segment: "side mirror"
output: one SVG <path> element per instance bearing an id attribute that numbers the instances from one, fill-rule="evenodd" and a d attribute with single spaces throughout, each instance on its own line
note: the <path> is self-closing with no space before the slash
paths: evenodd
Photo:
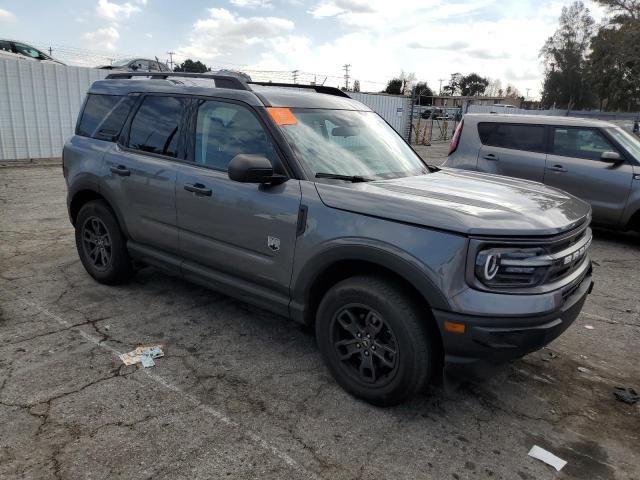
<path id="1" fill-rule="evenodd" d="M 619 153 L 612 151 L 606 151 L 601 154 L 600 160 L 607 163 L 612 163 L 614 164 L 619 163 L 623 160 Z"/>
<path id="2" fill-rule="evenodd" d="M 287 178 L 282 175 L 274 175 L 272 163 L 264 156 L 257 154 L 238 154 L 232 159 L 228 165 L 228 175 L 231 180 L 244 183 L 255 183 L 266 184 L 264 183 L 278 184 L 284 182 Z"/>

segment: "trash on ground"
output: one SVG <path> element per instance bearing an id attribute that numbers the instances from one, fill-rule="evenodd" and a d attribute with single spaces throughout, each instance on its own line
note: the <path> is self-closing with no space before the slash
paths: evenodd
<path id="1" fill-rule="evenodd" d="M 534 445 L 529 452 L 528 455 L 532 457 L 542 461 L 547 464 L 553 467 L 558 471 L 559 471 L 568 463 L 564 460 L 563 460 L 550 452 L 536 445 Z"/>
<path id="2" fill-rule="evenodd" d="M 130 352 L 119 355 L 125 365 L 133 365 L 138 363 L 142 363 L 143 367 L 147 368 L 155 365 L 154 359 L 164 356 L 164 352 L 162 350 L 161 345 L 150 345 L 146 346 L 141 346 Z"/>
<path id="3" fill-rule="evenodd" d="M 640 400 L 640 395 L 633 388 L 621 387 L 614 387 L 614 393 L 615 397 L 620 401 L 633 405 Z"/>
<path id="4" fill-rule="evenodd" d="M 591 325 L 585 325 L 584 328 L 587 329 L 592 330 L 595 328 Z"/>
<path id="5" fill-rule="evenodd" d="M 577 370 L 582 373 L 589 373 L 591 372 L 588 368 L 584 367 L 577 367 Z"/>

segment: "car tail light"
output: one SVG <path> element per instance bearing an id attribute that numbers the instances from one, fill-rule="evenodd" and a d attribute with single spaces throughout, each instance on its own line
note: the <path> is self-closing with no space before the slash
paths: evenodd
<path id="1" fill-rule="evenodd" d="M 449 150 L 448 155 L 450 155 L 455 152 L 458 146 L 462 130 L 463 129 L 464 119 L 460 121 L 460 123 L 456 129 L 452 138 Z"/>

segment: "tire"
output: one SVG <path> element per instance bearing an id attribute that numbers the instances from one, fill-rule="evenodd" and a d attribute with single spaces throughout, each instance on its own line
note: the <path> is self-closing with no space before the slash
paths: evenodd
<path id="1" fill-rule="evenodd" d="M 83 205 L 77 216 L 75 224 L 75 237 L 77 250 L 81 261 L 87 272 L 98 282 L 110 285 L 114 285 L 123 283 L 130 279 L 134 272 L 133 266 L 126 247 L 126 240 L 115 216 L 108 204 L 102 200 L 94 200 Z"/>
<path id="2" fill-rule="evenodd" d="M 405 401 L 424 388 L 431 379 L 434 370 L 436 352 L 434 338 L 427 325 L 429 313 L 422 310 L 395 284 L 374 276 L 358 276 L 339 282 L 326 293 L 318 308 L 315 327 L 318 346 L 324 361 L 338 383 L 349 393 L 369 403 L 379 406 L 391 406 Z"/>

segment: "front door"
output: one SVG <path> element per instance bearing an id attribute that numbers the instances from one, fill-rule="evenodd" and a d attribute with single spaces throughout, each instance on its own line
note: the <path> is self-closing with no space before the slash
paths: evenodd
<path id="1" fill-rule="evenodd" d="M 551 150 L 547 157 L 544 180 L 545 184 L 564 190 L 591 203 L 594 221 L 603 224 L 618 225 L 628 197 L 633 179 L 633 167 L 627 160 L 617 164 L 606 163 L 600 160 L 602 153 L 606 151 L 614 151 L 623 156 L 623 152 L 617 149 L 598 128 L 557 126 L 553 128 Z"/>
<path id="2" fill-rule="evenodd" d="M 192 163 L 178 166 L 176 189 L 176 199 L 181 251 L 185 260 L 185 276 L 191 270 L 204 266 L 230 279 L 256 284 L 271 290 L 276 289 L 287 298 L 295 246 L 297 218 L 301 200 L 300 181 L 291 179 L 279 185 L 263 185 L 233 182 L 227 176 L 227 166 L 233 157 L 239 154 L 261 154 L 270 159 L 276 171 L 282 174 L 280 159 L 273 142 L 255 113 L 244 105 L 214 100 L 200 100 L 198 104 L 194 128 L 190 135 L 193 145 Z"/>
<path id="3" fill-rule="evenodd" d="M 183 108 L 183 99 L 167 96 L 145 96 L 131 123 L 128 139 L 121 140 L 122 147 L 116 145 L 105 155 L 105 185 L 120 207 L 129 236 L 133 241 L 177 254 L 179 249 L 175 199 L 176 164 L 175 160 L 178 154 L 179 127 Z"/>

